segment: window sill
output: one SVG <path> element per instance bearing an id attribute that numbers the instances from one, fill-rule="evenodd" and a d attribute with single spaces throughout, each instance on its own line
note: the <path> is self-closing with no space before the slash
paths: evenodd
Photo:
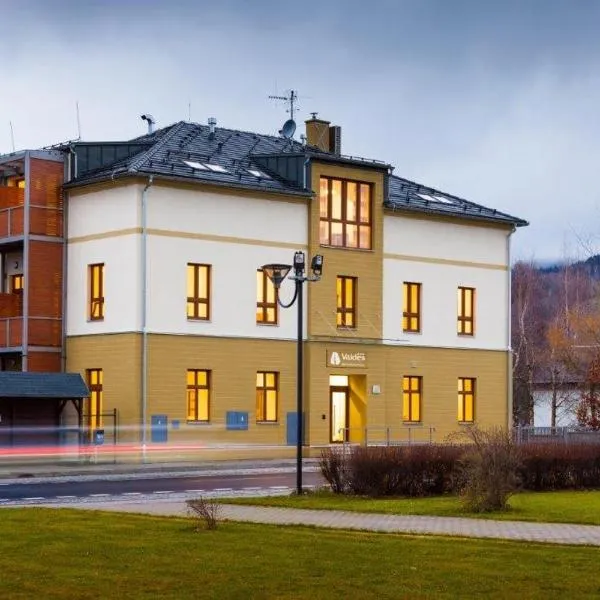
<path id="1" fill-rule="evenodd" d="M 88 318 L 87 321 L 89 323 L 95 323 L 104 322 L 105 319 L 103 318 Z"/>
<path id="2" fill-rule="evenodd" d="M 359 248 L 343 246 L 330 245 L 326 244 L 319 244 L 320 247 L 328 249 L 339 250 L 345 250 L 362 252 L 369 253 L 373 253 L 375 249 L 371 248 L 369 249 L 363 248 Z"/>
<path id="3" fill-rule="evenodd" d="M 475 336 L 475 334 L 473 332 L 472 334 L 466 333 L 457 333 L 458 338 L 459 337 L 468 338 L 474 338 Z"/>
<path id="4" fill-rule="evenodd" d="M 265 326 L 266 327 L 278 327 L 279 325 L 279 323 L 277 322 L 273 323 L 265 322 L 256 322 L 256 325 L 261 327 Z"/>
<path id="5" fill-rule="evenodd" d="M 473 421 L 458 421 L 458 425 L 461 426 L 473 426 L 475 423 L 474 419 Z"/>
<path id="6" fill-rule="evenodd" d="M 423 331 L 419 330 L 404 330 L 403 328 L 402 333 L 404 334 L 421 335 Z"/>
<path id="7" fill-rule="evenodd" d="M 187 321 L 190 322 L 208 323 L 211 322 L 211 319 L 207 318 L 203 318 L 187 317 Z"/>
<path id="8" fill-rule="evenodd" d="M 187 425 L 196 426 L 209 426 L 213 424 L 209 421 L 188 420 L 187 420 L 186 419 L 186 423 Z"/>
<path id="9" fill-rule="evenodd" d="M 403 426 L 423 426 L 423 425 L 422 421 L 403 421 Z"/>
<path id="10" fill-rule="evenodd" d="M 355 332 L 357 329 L 357 327 L 341 326 L 336 326 L 336 330 L 339 332 Z"/>
<path id="11" fill-rule="evenodd" d="M 280 425 L 279 421 L 256 421 L 256 425 L 259 426 L 276 426 Z"/>

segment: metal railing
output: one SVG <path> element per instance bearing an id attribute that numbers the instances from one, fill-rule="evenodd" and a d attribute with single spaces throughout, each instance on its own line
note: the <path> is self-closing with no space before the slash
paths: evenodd
<path id="1" fill-rule="evenodd" d="M 432 444 L 434 441 L 435 427 L 418 425 L 405 425 L 397 427 L 388 427 L 340 428 L 338 433 L 342 440 L 342 445 L 376 446 L 389 446 L 423 444 Z"/>
<path id="2" fill-rule="evenodd" d="M 552 427 L 520 426 L 513 429 L 513 434 L 515 442 L 520 444 L 533 443 L 596 443 L 600 444 L 600 431 L 595 431 L 574 426 Z"/>

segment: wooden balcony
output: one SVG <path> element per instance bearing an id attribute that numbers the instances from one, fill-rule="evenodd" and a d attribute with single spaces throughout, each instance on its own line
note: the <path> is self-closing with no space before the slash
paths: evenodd
<path id="1" fill-rule="evenodd" d="M 0 293 L 0 318 L 7 318 L 22 317 L 22 294 L 4 293 Z"/>
<path id="2" fill-rule="evenodd" d="M 0 209 L 10 208 L 24 205 L 24 189 L 17 187 L 12 187 L 0 186 Z"/>
<path id="3" fill-rule="evenodd" d="M 0 208 L 0 238 L 22 236 L 24 232 L 24 206 L 16 206 L 18 207 L 6 208 Z"/>
<path id="4" fill-rule="evenodd" d="M 0 348 L 14 348 L 22 346 L 22 329 L 23 321 L 22 317 L 6 318 L 0 317 Z"/>

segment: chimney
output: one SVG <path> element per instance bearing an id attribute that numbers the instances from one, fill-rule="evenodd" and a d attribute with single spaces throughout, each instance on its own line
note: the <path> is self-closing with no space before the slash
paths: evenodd
<path id="1" fill-rule="evenodd" d="M 341 155 L 341 126 L 330 126 L 329 131 L 329 145 L 330 151 L 337 155 Z"/>
<path id="2" fill-rule="evenodd" d="M 214 139 L 217 122 L 217 119 L 213 117 L 209 117 L 208 119 L 209 131 L 209 136 L 212 140 L 213 137 Z"/>
<path id="3" fill-rule="evenodd" d="M 317 118 L 317 113 L 312 113 L 312 118 L 305 121 L 306 127 L 306 135 L 308 144 L 315 146 L 326 152 L 330 152 L 330 137 L 329 130 L 330 122 L 322 120 Z"/>
<path id="4" fill-rule="evenodd" d="M 317 118 L 317 113 L 311 113 L 312 118 L 306 121 L 306 136 L 308 144 L 315 146 L 326 152 L 331 152 L 337 154 L 341 154 L 341 126 L 331 126 L 329 121 L 322 120 Z"/>

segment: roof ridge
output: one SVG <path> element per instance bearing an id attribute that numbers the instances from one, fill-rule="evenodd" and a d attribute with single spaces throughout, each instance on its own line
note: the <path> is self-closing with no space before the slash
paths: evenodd
<path id="1" fill-rule="evenodd" d="M 158 141 L 154 142 L 150 148 L 141 154 L 138 158 L 133 160 L 128 169 L 128 172 L 133 173 L 137 172 L 142 165 L 153 157 L 155 153 L 159 150 L 178 133 L 186 123 L 185 121 L 180 121 L 171 126 L 170 130 L 160 137 Z"/>
<path id="2" fill-rule="evenodd" d="M 216 128 L 221 131 L 235 133 L 240 133 L 258 137 L 267 138 L 279 141 L 285 139 L 280 136 L 241 129 L 234 129 L 226 127 L 221 127 L 217 126 Z M 161 129 L 166 129 L 169 127 L 173 128 L 177 125 L 193 126 L 198 127 L 204 130 L 210 127 L 207 125 L 190 121 L 180 121 Z M 302 147 L 301 142 L 292 139 L 291 141 L 296 145 Z M 167 133 L 164 135 L 168 135 L 168 131 Z"/>

